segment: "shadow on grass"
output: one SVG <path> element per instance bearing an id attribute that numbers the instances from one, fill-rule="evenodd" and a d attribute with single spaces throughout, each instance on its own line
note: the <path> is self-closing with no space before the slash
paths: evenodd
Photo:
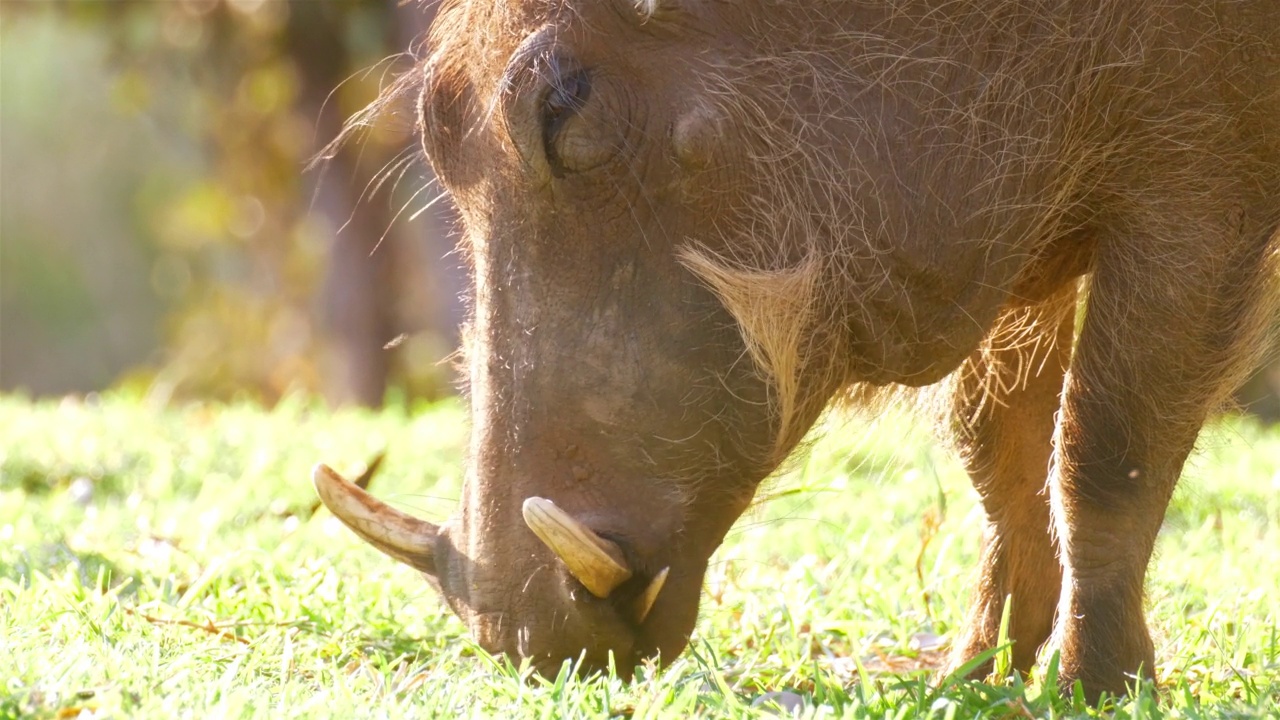
<path id="1" fill-rule="evenodd" d="M 52 575 L 69 568 L 74 568 L 81 587 L 94 587 L 105 590 L 122 581 L 128 586 L 114 591 L 132 596 L 138 583 L 116 563 L 106 556 L 96 552 L 78 553 L 62 542 L 44 544 L 22 552 L 15 563 L 9 564 L 0 563 L 0 579 L 11 580 L 24 585 L 30 585 L 35 574 Z"/>

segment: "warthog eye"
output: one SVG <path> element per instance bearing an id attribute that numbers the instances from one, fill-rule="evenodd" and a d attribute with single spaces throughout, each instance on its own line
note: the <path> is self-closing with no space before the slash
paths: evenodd
<path id="1" fill-rule="evenodd" d="M 552 59 L 548 82 L 548 89 L 541 108 L 541 127 L 545 154 L 554 174 L 558 177 L 565 173 L 566 168 L 556 142 L 566 122 L 584 108 L 591 93 L 590 76 L 586 70 L 572 66 L 565 68 L 565 62 L 558 59 Z"/>

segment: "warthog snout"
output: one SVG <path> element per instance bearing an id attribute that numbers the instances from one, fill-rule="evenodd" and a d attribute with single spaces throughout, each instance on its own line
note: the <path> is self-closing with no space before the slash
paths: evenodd
<path id="1" fill-rule="evenodd" d="M 561 630 L 574 621 L 591 625 L 595 645 L 574 644 L 575 632 L 559 632 L 549 644 L 534 637 L 531 625 L 518 623 L 515 610 L 476 610 L 472 601 L 474 572 L 450 573 L 450 567 L 467 567 L 444 559 L 450 554 L 446 529 L 413 517 L 382 502 L 322 463 L 313 469 L 313 482 L 324 505 L 357 535 L 383 553 L 428 575 L 447 597 L 457 597 L 462 601 L 459 609 L 479 643 L 491 651 L 532 658 L 539 668 L 555 672 L 563 659 L 580 661 L 585 670 L 607 670 L 608 652 L 614 653 L 614 666 L 625 675 L 638 660 L 657 652 L 643 641 L 643 627 L 666 584 L 671 567 L 664 567 L 654 573 L 636 573 L 627 557 L 631 553 L 618 542 L 603 537 L 546 498 L 526 498 L 521 507 L 524 524 L 552 555 L 558 564 L 551 576 L 562 578 L 564 605 L 550 611 L 564 614 Z M 599 653 L 599 641 L 605 637 L 613 637 L 606 653 Z M 611 614 L 617 622 L 603 622 Z"/>

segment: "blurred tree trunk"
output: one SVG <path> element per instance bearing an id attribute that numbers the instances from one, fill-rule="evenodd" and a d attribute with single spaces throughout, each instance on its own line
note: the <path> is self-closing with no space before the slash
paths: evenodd
<path id="1" fill-rule="evenodd" d="M 334 229 L 317 305 L 327 347 L 323 370 L 326 397 L 335 404 L 381 405 L 399 347 L 388 344 L 405 333 L 416 330 L 439 334 L 451 343 L 456 334 L 456 292 L 457 282 L 439 276 L 449 274 L 450 267 L 441 261 L 450 249 L 447 226 L 441 221 L 426 229 L 431 250 L 417 258 L 397 218 L 393 181 L 386 183 L 377 198 L 368 193 L 403 152 L 415 152 L 413 134 L 407 132 L 404 145 L 385 147 L 357 135 L 307 178 L 315 211 Z M 401 3 L 396 0 L 356 0 L 335 3 L 291 0 L 287 45 L 299 70 L 301 107 L 316 122 L 315 147 L 317 151 L 339 135 L 347 112 L 335 100 L 335 90 L 353 74 L 364 70 L 353 66 L 346 35 L 352 7 L 379 13 L 389 56 L 420 41 L 430 23 L 435 7 Z M 428 308 L 405 308 L 400 298 L 422 299 L 422 289 L 436 291 L 426 299 Z M 429 170 L 420 162 L 423 182 L 430 182 Z"/>
<path id="2" fill-rule="evenodd" d="M 326 395 L 335 404 L 381 405 L 388 377 L 389 360 L 383 346 L 392 339 L 391 303 L 393 243 L 378 247 L 378 240 L 391 223 L 375 203 L 361 202 L 362 188 L 373 179 L 358 157 L 359 148 L 348 144 L 319 170 L 308 175 L 306 184 L 315 210 L 336 231 L 330 241 L 320 293 L 319 314 L 328 342 L 322 367 Z M 349 15 L 348 3 L 319 3 L 306 0 L 291 0 L 286 44 L 298 70 L 300 85 L 299 101 L 304 113 L 315 120 L 313 148 L 317 151 L 340 132 L 343 120 L 336 102 L 328 102 L 333 93 L 351 72 L 344 29 Z"/>

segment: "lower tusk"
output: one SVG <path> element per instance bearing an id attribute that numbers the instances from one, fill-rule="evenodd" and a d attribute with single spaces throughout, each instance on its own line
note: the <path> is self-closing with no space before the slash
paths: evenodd
<path id="1" fill-rule="evenodd" d="M 597 598 L 606 598 L 620 585 L 632 576 L 632 572 L 627 566 L 620 549 L 616 544 L 603 538 L 550 501 L 539 497 L 530 497 L 523 502 L 522 513 L 527 526 L 565 565 L 569 572 Z"/>
<path id="2" fill-rule="evenodd" d="M 666 567 L 656 574 L 637 601 L 636 610 L 636 619 L 638 623 L 643 623 L 650 612 L 667 579 L 670 568 Z"/>
<path id="3" fill-rule="evenodd" d="M 423 572 L 436 575 L 434 556 L 439 529 L 435 525 L 408 515 L 385 504 L 323 464 L 318 464 L 313 471 L 313 481 L 321 500 L 331 512 L 360 537 L 382 552 Z"/>

